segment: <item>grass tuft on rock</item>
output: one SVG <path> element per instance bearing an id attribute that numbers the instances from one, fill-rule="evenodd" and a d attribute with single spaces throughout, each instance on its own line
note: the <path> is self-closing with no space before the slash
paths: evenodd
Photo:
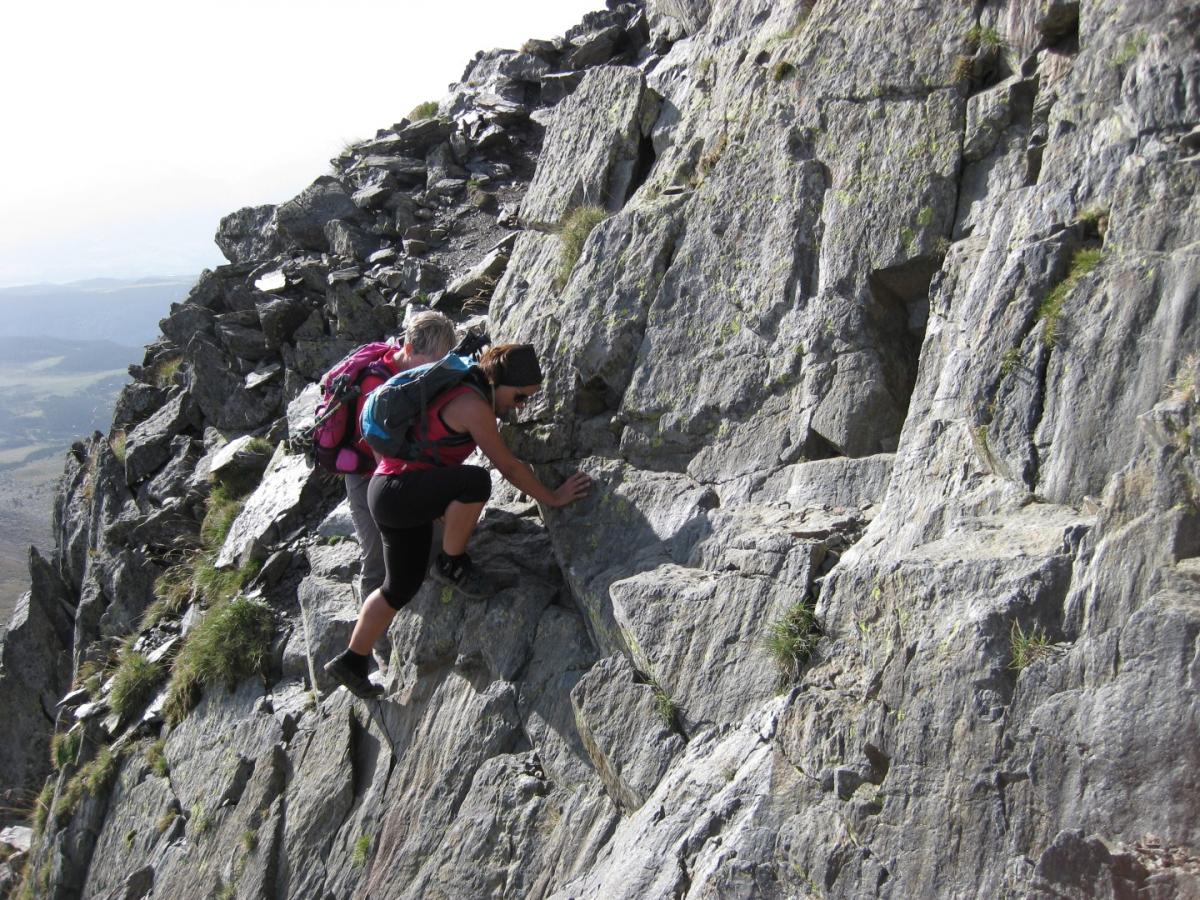
<path id="1" fill-rule="evenodd" d="M 966 42 L 970 47 L 1003 52 L 1008 49 L 1008 41 L 993 27 L 976 24 L 969 29 L 965 36 Z"/>
<path id="2" fill-rule="evenodd" d="M 57 771 L 75 763 L 77 759 L 83 733 L 82 727 L 78 726 L 70 731 L 53 734 L 50 746 L 51 765 Z"/>
<path id="3" fill-rule="evenodd" d="M 362 834 L 355 842 L 352 853 L 351 860 L 351 866 L 356 869 L 361 869 L 366 863 L 369 856 L 371 845 L 371 837 L 367 834 Z"/>
<path id="4" fill-rule="evenodd" d="M 243 503 L 226 484 L 217 483 L 212 487 L 207 503 L 206 514 L 200 529 L 200 536 L 203 546 L 210 551 L 219 551 L 227 536 L 234 520 L 241 511 Z"/>
<path id="5" fill-rule="evenodd" d="M 554 283 L 556 290 L 563 290 L 581 254 L 583 246 L 594 227 L 609 216 L 609 212 L 600 206 L 589 205 L 579 207 L 568 213 L 561 222 L 558 231 L 561 242 L 559 266 Z"/>
<path id="6" fill-rule="evenodd" d="M 1074 254 L 1066 277 L 1051 290 L 1038 309 L 1036 319 L 1044 322 L 1042 337 L 1044 345 L 1049 348 L 1056 346 L 1061 337 L 1061 317 L 1065 302 L 1080 281 L 1100 264 L 1103 253 L 1100 248 L 1079 248 Z"/>
<path id="7" fill-rule="evenodd" d="M 74 814 L 85 795 L 95 797 L 107 790 L 116 774 L 118 757 L 109 746 L 103 746 L 92 760 L 86 764 L 72 777 L 63 790 L 56 808 L 56 815 L 61 822 Z"/>
<path id="8" fill-rule="evenodd" d="M 408 114 L 407 118 L 413 121 L 418 121 L 436 116 L 438 109 L 438 103 L 435 101 L 426 101 L 416 105 Z"/>
<path id="9" fill-rule="evenodd" d="M 33 830 L 35 837 L 40 837 L 44 832 L 54 796 L 56 778 L 52 776 L 46 780 L 41 791 L 35 800 L 30 819 L 30 825 Z"/>
<path id="10" fill-rule="evenodd" d="M 765 647 L 776 663 L 780 676 L 780 684 L 784 687 L 794 684 L 799 680 L 802 667 L 810 658 L 822 636 L 813 607 L 810 603 L 802 601 L 793 605 L 784 615 L 769 626 L 764 638 Z"/>
<path id="11" fill-rule="evenodd" d="M 1027 634 L 1018 621 L 1014 620 L 1010 633 L 1010 640 L 1012 657 L 1009 668 L 1018 672 L 1030 665 L 1049 656 L 1053 650 L 1048 637 L 1040 626 L 1034 625 Z"/>
<path id="12" fill-rule="evenodd" d="M 165 738 L 161 738 L 150 744 L 146 751 L 145 757 L 150 767 L 154 774 L 160 777 L 166 777 L 169 773 L 169 766 L 165 754 Z"/>
<path id="13" fill-rule="evenodd" d="M 174 665 L 164 715 L 170 725 L 178 724 L 197 703 L 204 688 L 214 684 L 223 684 L 232 690 L 241 679 L 255 675 L 266 675 L 274 626 L 272 610 L 263 603 L 243 597 L 238 597 L 212 607 L 189 635 Z"/>
<path id="14" fill-rule="evenodd" d="M 126 452 L 127 432 L 123 429 L 116 429 L 109 438 L 109 444 L 112 451 L 117 460 L 124 464 L 126 457 Z"/>
<path id="15" fill-rule="evenodd" d="M 142 653 L 130 652 L 123 656 L 115 672 L 109 697 L 109 705 L 113 712 L 123 718 L 139 711 L 152 699 L 156 688 L 163 675 L 163 668 L 160 663 L 151 662 Z"/>
<path id="16" fill-rule="evenodd" d="M 675 700 L 655 681 L 651 683 L 654 694 L 655 712 L 665 728 L 675 730 L 678 721 L 679 707 Z"/>
<path id="17" fill-rule="evenodd" d="M 153 384 L 161 388 L 169 388 L 174 384 L 176 375 L 182 366 L 183 360 L 182 356 L 175 356 L 160 361 L 155 364 L 152 371 Z"/>

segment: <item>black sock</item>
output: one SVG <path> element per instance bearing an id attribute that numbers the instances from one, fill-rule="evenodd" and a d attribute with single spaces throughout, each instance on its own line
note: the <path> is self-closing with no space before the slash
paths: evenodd
<path id="1" fill-rule="evenodd" d="M 359 654 L 352 650 L 347 648 L 342 655 L 345 661 L 352 672 L 361 678 L 366 679 L 368 674 L 369 660 L 369 656 Z"/>

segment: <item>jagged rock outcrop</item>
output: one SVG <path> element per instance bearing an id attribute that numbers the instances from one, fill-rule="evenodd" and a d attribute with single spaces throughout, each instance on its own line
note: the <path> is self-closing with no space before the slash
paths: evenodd
<path id="1" fill-rule="evenodd" d="M 0 696 L 23 739 L 10 787 L 37 791 L 56 700 L 117 637 L 182 673 L 222 608 L 267 617 L 272 636 L 252 674 L 198 688 L 182 715 L 161 671 L 130 710 L 107 670 L 62 705 L 56 732 L 78 752 L 57 754 L 24 879 L 48 896 L 445 897 L 1190 897 L 1200 892 L 1196 772 L 1200 766 L 1200 392 L 1196 185 L 1200 11 L 1188 0 L 955 4 L 652 0 L 608 4 L 562 38 L 477 55 L 429 119 L 398 122 L 345 151 L 299 198 L 227 216 L 217 238 L 231 264 L 207 274 L 170 314 L 118 406 L 117 432 L 75 446 L 55 511 L 56 553 L 4 641 Z M 387 696 L 371 705 L 328 690 L 320 665 L 352 628 L 357 551 L 335 513 L 342 496 L 284 442 L 311 422 L 315 378 L 356 343 L 393 332 L 411 307 L 485 316 L 492 336 L 541 348 L 547 383 L 506 437 L 551 482 L 581 466 L 597 480 L 591 497 L 563 510 L 539 509 L 500 484 L 470 549 L 496 588 L 478 605 L 429 584 L 398 617 L 379 653 Z M 575 245 L 561 224 L 584 204 L 609 214 Z M 11 658 L 59 668 L 28 675 Z"/>

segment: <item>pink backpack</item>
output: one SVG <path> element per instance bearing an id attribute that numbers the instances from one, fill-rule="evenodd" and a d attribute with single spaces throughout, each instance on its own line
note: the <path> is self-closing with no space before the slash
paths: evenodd
<path id="1" fill-rule="evenodd" d="M 395 344 L 374 341 L 358 348 L 331 368 L 321 379 L 322 398 L 316 409 L 316 420 L 311 431 L 311 447 L 317 466 L 339 474 L 367 474 L 374 470 L 376 462 L 373 456 L 360 450 L 357 445 L 360 438 L 355 416 L 357 401 L 362 393 L 361 384 L 364 379 L 373 375 L 385 381 L 394 374 L 384 360 L 398 349 Z"/>

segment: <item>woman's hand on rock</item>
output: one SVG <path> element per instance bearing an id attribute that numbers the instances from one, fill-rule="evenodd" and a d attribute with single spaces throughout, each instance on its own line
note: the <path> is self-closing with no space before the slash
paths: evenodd
<path id="1" fill-rule="evenodd" d="M 554 491 L 554 507 L 561 507 L 586 497 L 592 484 L 592 477 L 581 471 L 577 471 L 566 479 L 564 483 Z"/>

